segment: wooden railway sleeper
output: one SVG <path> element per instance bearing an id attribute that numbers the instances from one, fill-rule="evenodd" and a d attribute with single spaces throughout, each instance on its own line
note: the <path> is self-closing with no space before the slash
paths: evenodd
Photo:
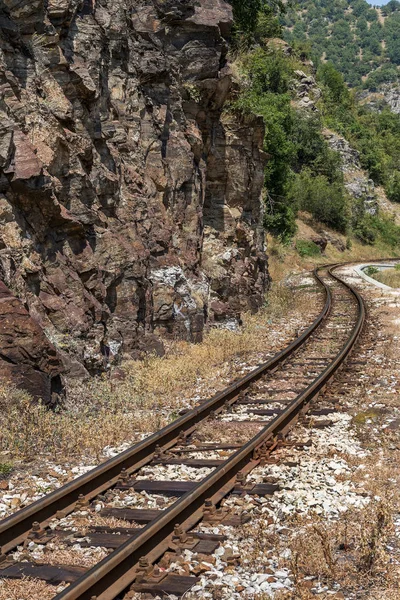
<path id="1" fill-rule="evenodd" d="M 252 460 L 254 449 L 261 446 L 259 453 L 261 457 L 270 450 L 271 446 L 266 449 L 260 441 L 267 436 L 269 431 L 279 431 L 285 435 L 293 425 L 296 420 L 293 413 L 301 410 L 307 394 L 309 398 L 315 396 L 326 381 L 316 381 L 292 403 L 286 411 L 279 415 L 262 431 L 229 458 L 225 465 L 220 466 L 201 482 L 189 493 L 156 518 L 152 523 L 142 529 L 139 537 L 126 542 L 99 565 L 89 570 L 87 575 L 83 576 L 56 597 L 65 600 L 91 600 L 100 593 L 103 599 L 103 591 L 107 589 L 107 594 L 117 594 L 129 585 L 132 575 L 143 570 L 141 557 L 144 550 L 152 557 L 148 562 L 152 562 L 163 543 L 162 539 L 171 541 L 175 519 L 182 519 L 183 525 L 198 522 L 197 512 L 203 501 L 204 511 L 214 518 L 216 514 L 222 515 L 226 511 L 222 508 L 217 509 L 216 505 L 234 486 L 234 469 L 249 471 L 260 462 Z M 339 353 L 325 374 L 330 378 L 335 369 L 345 358 L 363 321 L 363 315 L 360 310 L 360 317 L 347 344 Z M 229 393 L 225 392 L 225 399 L 221 394 L 216 396 L 217 401 L 205 403 L 206 411 L 209 417 L 219 414 Z M 170 426 L 165 428 L 169 436 L 165 445 L 176 444 L 176 435 Z M 182 446 L 187 444 L 187 432 L 194 428 L 196 414 L 186 423 L 186 434 Z M 264 375 L 265 369 L 251 373 L 252 382 Z M 230 385 L 229 398 L 238 397 L 238 388 Z M 322 321 L 330 310 L 330 301 L 320 317 Z M 150 437 L 153 458 L 155 446 L 155 435 Z M 242 379 L 241 390 L 250 380 L 250 375 Z M 138 445 L 141 449 L 150 446 L 149 440 Z M 143 450 L 143 459 L 136 464 L 146 464 L 146 457 Z M 362 308 L 362 302 L 358 294 L 353 292 Z M 110 461 L 114 466 L 122 457 Z M 207 502 L 204 498 L 210 498 L 210 492 L 214 500 Z M 96 473 L 102 474 L 103 465 Z M 276 367 L 276 363 L 271 363 L 270 368 Z M 99 489 L 103 485 L 99 478 Z M 128 450 L 129 458 L 132 450 Z M 328 299 L 331 292 L 327 291 Z M 19 531 L 23 531 L 22 524 Z M 320 282 L 323 281 L 316 275 Z"/>

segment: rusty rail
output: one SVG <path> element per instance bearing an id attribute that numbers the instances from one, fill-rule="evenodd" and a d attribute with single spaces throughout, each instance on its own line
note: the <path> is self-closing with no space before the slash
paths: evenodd
<path id="1" fill-rule="evenodd" d="M 0 522 L 0 556 L 23 542 L 32 528 L 33 522 L 38 522 L 43 527 L 58 514 L 67 514 L 73 511 L 78 500 L 90 500 L 116 484 L 122 471 L 131 474 L 150 462 L 158 446 L 167 449 L 175 444 L 181 434 L 188 435 L 196 428 L 197 424 L 214 412 L 218 412 L 223 409 L 225 403 L 236 398 L 253 383 L 280 365 L 313 334 L 330 312 L 332 303 L 331 291 L 319 276 L 316 269 L 313 274 L 325 292 L 326 300 L 322 311 L 309 327 L 287 347 L 250 373 L 234 382 L 228 387 L 161 430 L 116 456 L 106 461 L 97 467 L 15 513 Z"/>
<path id="2" fill-rule="evenodd" d="M 251 440 L 229 458 L 224 464 L 217 468 L 191 491 L 187 493 L 142 530 L 139 536 L 122 544 L 120 547 L 55 597 L 55 600 L 112 600 L 132 583 L 138 570 L 140 558 L 147 556 L 154 562 L 164 553 L 170 543 L 175 524 L 182 524 L 185 530 L 194 526 L 201 518 L 201 509 L 208 498 L 216 502 L 229 493 L 234 487 L 237 473 L 250 465 L 252 469 L 258 461 L 254 459 L 254 451 L 290 427 L 297 419 L 299 415 L 327 384 L 352 350 L 362 330 L 365 319 L 365 309 L 363 300 L 359 293 L 335 274 L 333 270 L 337 265 L 333 265 L 327 269 L 331 277 L 348 289 L 355 297 L 358 307 L 358 317 L 347 341 L 330 365 L 279 415 Z M 319 319 L 329 311 L 331 304 L 331 294 L 329 288 L 319 277 L 318 273 L 314 272 L 315 276 L 325 287 L 327 294 L 327 301 Z"/>

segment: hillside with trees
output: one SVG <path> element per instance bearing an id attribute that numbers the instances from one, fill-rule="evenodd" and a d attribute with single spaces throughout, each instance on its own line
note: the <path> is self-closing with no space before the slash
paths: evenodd
<path id="1" fill-rule="evenodd" d="M 398 79 L 400 60 L 400 2 L 393 0 L 383 7 L 373 7 L 364 0 L 298 0 L 295 6 L 289 9 L 282 19 L 285 29 L 284 37 L 292 45 L 310 55 L 316 64 L 329 61 L 343 74 L 347 83 L 352 86 L 363 85 L 371 89 L 384 82 L 392 82 Z"/>
<path id="2" fill-rule="evenodd" d="M 357 101 L 356 94 L 349 87 L 349 70 L 341 74 L 339 57 L 344 57 L 356 47 L 356 32 L 363 44 L 371 37 L 360 34 L 364 18 L 367 25 L 364 31 L 391 31 L 400 15 L 400 4 L 394 1 L 384 10 L 387 15 L 384 28 L 378 19 L 378 12 L 362 0 L 353 2 L 317 0 L 304 3 L 304 10 L 297 14 L 279 3 L 257 1 L 247 4 L 237 2 L 237 46 L 239 70 L 242 78 L 240 94 L 235 106 L 236 110 L 262 115 L 266 125 L 265 148 L 268 158 L 265 176 L 266 212 L 265 223 L 267 230 L 287 243 L 295 234 L 297 211 L 308 211 L 318 221 L 347 236 L 368 244 L 384 239 L 393 247 L 399 243 L 400 229 L 377 210 L 371 210 L 362 194 L 351 194 L 345 180 L 340 152 L 330 146 L 327 139 L 333 132 L 347 143 L 357 157 L 358 165 L 375 186 L 382 186 L 390 200 L 400 203 L 400 116 L 388 110 L 375 111 Z M 331 61 L 308 59 L 326 52 L 317 42 L 315 49 L 307 35 L 307 30 L 318 30 L 317 24 L 324 25 L 319 34 L 319 42 L 332 29 L 328 40 L 336 54 Z M 400 54 L 388 42 L 386 52 L 380 47 L 374 67 L 386 60 L 385 53 L 391 51 L 400 60 Z M 299 75 L 310 82 L 299 96 Z M 397 74 L 397 67 L 391 62 L 382 69 Z M 283 23 L 293 25 L 289 35 Z M 357 67 L 364 64 L 366 73 L 367 63 L 360 59 Z M 382 68 L 369 76 L 377 78 Z M 308 108 L 304 106 L 304 94 L 309 102 Z M 291 44 L 285 43 L 284 37 L 291 39 Z M 393 45 L 397 34 L 393 28 Z M 377 53 L 379 46 L 371 44 Z M 250 5 L 254 12 L 250 15 Z"/>

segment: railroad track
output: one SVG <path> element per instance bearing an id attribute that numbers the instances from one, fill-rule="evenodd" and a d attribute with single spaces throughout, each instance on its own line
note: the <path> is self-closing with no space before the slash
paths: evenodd
<path id="1" fill-rule="evenodd" d="M 52 585 L 67 584 L 61 592 L 55 593 L 54 600 L 102 600 L 127 599 L 137 592 L 181 595 L 197 582 L 196 577 L 175 575 L 158 569 L 156 562 L 167 552 L 187 548 L 202 555 L 213 554 L 223 536 L 200 533 L 194 529 L 202 520 L 207 523 L 240 524 L 241 518 L 223 505 L 224 499 L 230 494 L 269 495 L 277 488 L 268 483 L 248 486 L 245 477 L 255 467 L 264 463 L 299 419 L 324 417 L 336 409 L 332 404 L 316 411 L 311 405 L 349 355 L 361 332 L 365 318 L 365 309 L 361 296 L 334 273 L 334 266 L 318 269 L 313 274 L 325 294 L 325 304 L 319 316 L 297 339 L 267 362 L 158 432 L 80 477 L 0 522 L 0 578 L 36 577 Z M 108 555 L 91 568 L 58 564 L 37 564 L 29 558 L 29 543 L 72 545 L 78 539 L 88 546 L 106 548 Z M 81 533 L 68 526 L 68 518 L 83 511 L 90 521 Z M 124 526 L 90 525 L 91 514 L 116 520 Z M 186 469 L 186 480 L 168 479 L 171 465 Z M 239 444 L 222 438 L 233 428 L 244 433 Z M 14 560 L 12 550 L 22 544 L 28 549 L 23 561 Z M 154 501 L 163 502 L 162 510 Z"/>

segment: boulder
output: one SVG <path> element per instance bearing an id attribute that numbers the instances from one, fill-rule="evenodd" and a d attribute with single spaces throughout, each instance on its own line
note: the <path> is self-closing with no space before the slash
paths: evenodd
<path id="1" fill-rule="evenodd" d="M 324 253 L 328 243 L 328 239 L 324 236 L 315 235 L 310 238 L 313 243 L 317 245 L 320 249 L 322 254 L 323 253 Z"/>
<path id="2" fill-rule="evenodd" d="M 62 377 L 63 371 L 62 360 L 53 344 L 47 339 L 40 327 L 29 314 L 23 305 L 1 281 L 0 283 L 0 358 L 3 382 L 9 380 L 28 392 L 36 399 L 41 399 L 46 405 L 53 406 L 62 402 L 64 390 Z"/>

